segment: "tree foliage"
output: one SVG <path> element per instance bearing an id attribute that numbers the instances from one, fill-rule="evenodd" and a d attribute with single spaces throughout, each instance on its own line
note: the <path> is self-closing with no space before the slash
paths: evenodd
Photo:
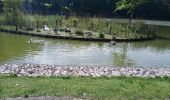
<path id="1" fill-rule="evenodd" d="M 128 17 L 127 13 L 130 14 L 130 12 L 134 12 L 134 17 L 136 18 L 155 19 L 170 19 L 170 0 L 21 0 L 25 3 L 23 3 L 24 9 L 24 13 L 29 14 L 39 14 L 43 15 L 56 14 L 63 14 L 63 7 L 67 7 L 71 9 L 71 13 L 75 15 L 82 16 L 94 16 L 113 17 L 122 17 L 126 18 Z M 1 3 L 4 0 L 0 0 L 0 11 L 3 11 Z M 117 12 L 112 13 L 114 12 L 118 5 L 122 5 L 116 10 Z M 146 3 L 142 2 L 145 1 L 146 1 Z M 13 0 L 8 0 L 11 1 Z"/>
<path id="2" fill-rule="evenodd" d="M 22 18 L 23 13 L 22 15 L 23 9 L 23 0 L 3 0 L 3 3 L 4 7 L 3 7 L 7 24 L 15 25 L 16 27 L 16 31 L 18 31 L 19 24 L 20 25 L 23 21 L 22 20 L 23 16 Z"/>
<path id="3" fill-rule="evenodd" d="M 127 13 L 132 13 L 138 8 L 142 5 L 148 2 L 146 1 L 148 0 L 121 0 L 117 2 L 116 5 L 116 10 L 114 11 L 127 10 Z"/>
<path id="4" fill-rule="evenodd" d="M 129 20 L 129 27 L 131 23 L 131 19 L 133 18 L 133 15 L 135 11 L 136 10 L 141 6 L 145 4 L 145 2 L 146 4 L 148 0 L 121 0 L 116 3 L 116 7 L 115 11 L 127 10 L 127 14 L 129 14 L 130 15 Z"/>

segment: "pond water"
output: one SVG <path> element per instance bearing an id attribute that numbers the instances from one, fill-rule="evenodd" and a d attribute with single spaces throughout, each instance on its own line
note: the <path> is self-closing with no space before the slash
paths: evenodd
<path id="1" fill-rule="evenodd" d="M 157 39 L 157 40 L 141 42 L 123 43 L 118 43 L 114 46 L 110 45 L 109 43 L 95 42 L 80 41 L 70 40 L 50 39 L 35 37 L 20 35 L 16 35 L 8 33 L 2 33 L 1 31 L 0 36 L 0 64 L 9 63 L 25 63 L 42 64 L 69 65 L 104 65 L 123 66 L 127 66 L 134 67 L 132 66 L 145 67 L 170 67 L 170 40 L 161 40 Z M 170 28 L 168 27 L 162 27 L 157 30 L 157 31 L 160 35 L 165 34 L 164 36 L 169 36 Z M 32 38 L 35 42 L 31 43 L 27 42 Z M 44 41 L 39 41 L 39 40 L 43 40 Z"/>

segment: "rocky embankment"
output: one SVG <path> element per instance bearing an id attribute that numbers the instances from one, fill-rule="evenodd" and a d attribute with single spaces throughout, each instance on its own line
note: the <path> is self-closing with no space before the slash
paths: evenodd
<path id="1" fill-rule="evenodd" d="M 9 74 L 14 73 L 18 75 L 19 76 L 34 76 L 32 77 L 39 76 L 83 76 L 98 77 L 105 76 L 109 77 L 114 76 L 126 76 L 143 77 L 154 77 L 159 76 L 161 77 L 166 76 L 170 76 L 170 68 L 140 68 L 122 67 L 102 66 L 90 66 L 86 65 L 80 66 L 73 66 L 55 65 L 51 65 L 27 64 L 2 64 L 4 65 L 0 65 L 0 74 Z"/>

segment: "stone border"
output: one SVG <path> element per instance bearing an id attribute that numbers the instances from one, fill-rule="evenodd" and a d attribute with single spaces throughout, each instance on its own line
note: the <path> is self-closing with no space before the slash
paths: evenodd
<path id="1" fill-rule="evenodd" d="M 0 29 L 1 32 L 5 32 L 17 34 L 26 35 L 34 36 L 41 37 L 49 38 L 64 39 L 76 40 L 89 41 L 95 41 L 108 42 L 112 41 L 121 42 L 130 42 L 141 41 L 152 40 L 156 38 L 154 37 L 145 38 L 131 39 L 106 39 L 92 38 L 86 38 L 76 37 L 62 36 L 54 35 L 50 34 L 46 34 L 34 33 L 25 32 L 19 31 L 17 32 L 12 30 Z"/>
<path id="2" fill-rule="evenodd" d="M 13 73 L 18 75 L 19 76 L 30 76 L 34 77 L 39 76 L 79 76 L 96 77 L 100 77 L 107 76 L 105 77 L 120 76 L 128 76 L 137 77 L 159 77 L 170 76 L 170 68 L 139 68 L 133 67 L 135 68 L 127 67 L 122 67 L 104 66 L 97 66 L 79 65 L 72 66 L 66 65 L 54 65 L 36 64 L 2 64 L 4 65 L 0 65 L 0 74 L 9 74 Z"/>

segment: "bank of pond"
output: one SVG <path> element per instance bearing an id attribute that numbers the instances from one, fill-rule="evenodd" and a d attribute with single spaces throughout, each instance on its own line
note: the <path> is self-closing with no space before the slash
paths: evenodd
<path id="1" fill-rule="evenodd" d="M 99 65 L 77 65 L 55 65 L 37 64 L 2 64 L 4 65 L 0 65 L 0 74 L 14 74 L 17 76 L 30 76 L 34 77 L 41 76 L 62 76 L 67 77 L 65 76 L 73 77 L 77 76 L 88 77 L 104 77 L 102 76 L 109 77 L 117 76 L 136 77 L 153 77 L 151 78 L 160 77 L 170 77 L 170 68 L 150 68 L 134 67 L 136 68 L 130 67 L 119 67 Z"/>
<path id="2" fill-rule="evenodd" d="M 117 38 L 115 37 L 111 39 L 112 38 L 108 39 L 110 38 L 92 38 L 88 37 L 87 39 L 87 37 L 71 36 L 72 35 L 68 36 L 64 36 L 56 34 L 49 34 L 45 32 L 43 33 L 28 32 L 18 31 L 8 30 L 4 29 L 0 29 L 1 32 L 6 32 L 16 34 L 27 35 L 41 37 L 49 38 L 64 39 L 78 40 L 87 41 L 95 41 L 108 42 L 113 43 L 113 41 L 118 42 L 128 42 L 141 41 L 152 40 L 156 38 L 153 36 L 146 37 L 134 38 Z M 104 35 L 103 33 L 102 35 Z"/>

